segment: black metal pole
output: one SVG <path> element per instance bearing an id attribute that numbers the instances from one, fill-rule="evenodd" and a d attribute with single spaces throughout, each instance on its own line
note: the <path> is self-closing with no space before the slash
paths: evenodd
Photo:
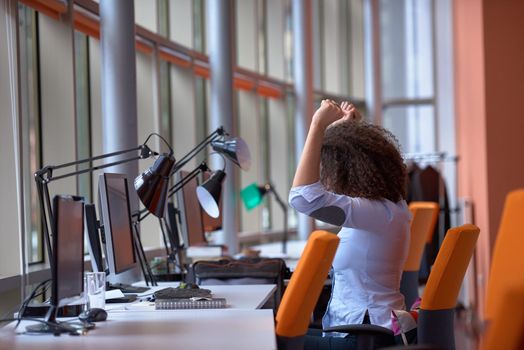
<path id="1" fill-rule="evenodd" d="M 51 263 L 52 260 L 52 247 L 50 234 L 48 230 L 48 226 L 47 215 L 41 214 L 41 222 L 42 228 L 44 235 L 44 239 L 48 255 L 48 258 Z M 40 211 L 41 213 L 45 213 L 46 209 L 44 193 L 44 184 L 38 181 L 36 183 L 38 195 Z"/>
<path id="2" fill-rule="evenodd" d="M 204 171 L 209 170 L 206 163 L 202 162 L 199 166 L 190 172 L 189 174 L 174 185 L 168 190 L 168 198 L 170 198 L 178 191 L 190 181 L 195 177 L 199 174 L 197 173 Z"/>
<path id="3" fill-rule="evenodd" d="M 145 268 L 142 255 L 141 255 L 139 247 L 137 243 L 137 239 L 138 235 L 137 232 L 138 228 L 136 227 L 137 223 L 133 223 L 133 243 L 134 247 L 140 266 L 147 287 L 148 285 L 149 287 L 149 283 L 146 269 Z"/>
<path id="4" fill-rule="evenodd" d="M 287 254 L 287 250 L 288 230 L 288 208 L 287 204 L 283 201 L 274 188 L 271 184 L 264 186 L 264 190 L 272 192 L 277 202 L 281 207 L 284 213 L 284 226 L 283 239 L 282 243 L 283 243 L 282 249 L 284 254 Z"/>
<path id="5" fill-rule="evenodd" d="M 213 132 L 209 135 L 177 162 L 173 171 L 174 172 L 178 171 L 184 166 L 197 154 L 208 145 L 208 144 L 222 136 L 227 135 L 222 126 L 218 128 Z"/>
<path id="6" fill-rule="evenodd" d="M 136 229 L 133 230 L 134 236 L 135 247 L 137 251 L 137 255 L 139 255 L 139 260 L 141 260 L 141 266 L 143 260 L 144 269 L 142 266 L 145 282 L 146 280 L 146 285 L 150 286 L 147 281 L 149 280 L 152 286 L 156 286 L 158 285 L 149 265 L 139 234 L 138 225 L 138 221 L 132 226 Z"/>
<path id="7" fill-rule="evenodd" d="M 162 235 L 163 240 L 166 252 L 167 257 L 169 257 L 166 260 L 166 270 L 169 275 L 169 258 L 173 249 L 173 247 L 169 244 L 168 243 L 168 239 L 167 241 L 166 234 L 164 224 L 162 218 L 159 218 L 159 224 L 161 229 Z"/>

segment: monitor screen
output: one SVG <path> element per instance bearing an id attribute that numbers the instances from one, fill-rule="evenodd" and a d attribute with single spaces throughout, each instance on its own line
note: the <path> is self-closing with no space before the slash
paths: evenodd
<path id="1" fill-rule="evenodd" d="M 172 249 L 176 249 L 180 247 L 180 241 L 178 227 L 179 227 L 177 219 L 177 210 L 172 202 L 167 202 L 167 220 L 169 228 L 168 235 L 170 245 Z"/>
<path id="2" fill-rule="evenodd" d="M 54 234 L 53 241 L 53 263 L 52 270 L 53 278 L 51 303 L 56 306 L 60 306 L 81 295 L 83 290 L 84 258 L 84 203 L 82 197 L 72 196 L 54 196 L 53 201 Z"/>
<path id="3" fill-rule="evenodd" d="M 85 223 L 86 235 L 88 239 L 88 248 L 92 267 L 92 271 L 97 272 L 104 272 L 104 264 L 101 241 L 100 240 L 99 230 L 96 213 L 95 204 L 85 204 Z"/>
<path id="4" fill-rule="evenodd" d="M 127 181 L 126 175 L 120 174 L 115 174 L 105 173 L 100 175 L 99 186 L 99 196 L 106 247 L 106 258 L 110 274 L 119 274 L 136 266 L 136 258 L 133 241 L 133 235 Z"/>
<path id="5" fill-rule="evenodd" d="M 196 193 L 196 189 L 198 185 L 196 178 L 192 178 L 177 194 L 178 208 L 180 212 L 181 222 L 181 229 L 186 245 L 186 247 L 207 244 L 205 237 L 200 205 Z M 187 176 L 189 172 L 181 171 L 177 174 L 179 180 Z"/>

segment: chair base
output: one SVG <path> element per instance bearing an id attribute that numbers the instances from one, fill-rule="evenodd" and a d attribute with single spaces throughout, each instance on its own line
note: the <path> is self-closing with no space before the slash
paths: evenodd
<path id="1" fill-rule="evenodd" d="M 277 349 L 280 350 L 303 350 L 304 346 L 305 337 L 303 336 L 291 337 L 286 337 L 277 335 Z"/>
<path id="2" fill-rule="evenodd" d="M 419 311 L 418 322 L 418 344 L 431 344 L 443 349 L 450 350 L 455 350 L 454 331 L 454 318 L 455 314 L 454 309 L 434 310 L 426 310 L 422 309 Z"/>
<path id="3" fill-rule="evenodd" d="M 418 291 L 419 271 L 403 271 L 401 280 L 400 291 L 404 296 L 406 308 L 408 311 L 419 296 Z"/>

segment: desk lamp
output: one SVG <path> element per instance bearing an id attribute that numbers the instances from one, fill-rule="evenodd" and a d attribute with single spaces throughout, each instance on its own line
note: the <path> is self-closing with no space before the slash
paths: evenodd
<path id="1" fill-rule="evenodd" d="M 208 145 L 211 145 L 212 149 L 218 154 L 228 159 L 245 171 L 249 170 L 251 163 L 251 158 L 249 148 L 243 139 L 239 137 L 227 138 L 230 135 L 220 126 L 190 151 L 175 164 L 174 172 L 181 169 L 194 157 Z M 202 208 L 211 216 L 215 218 L 219 216 L 218 206 L 222 184 L 225 178 L 225 160 L 223 169 L 215 172 L 212 175 L 206 182 L 197 188 L 197 195 Z M 189 181 L 200 172 L 205 171 L 199 166 L 194 171 L 198 170 L 197 174 L 188 179 L 182 186 Z M 176 185 L 169 190 L 169 198 L 180 188 L 175 190 Z M 192 176 L 192 171 L 188 176 Z"/>
<path id="2" fill-rule="evenodd" d="M 159 217 L 163 216 L 167 196 L 166 196 L 169 178 L 175 163 L 172 149 L 168 142 L 161 136 L 155 133 L 151 133 L 143 144 L 136 147 L 125 150 L 108 153 L 102 155 L 71 162 L 58 165 L 52 165 L 46 166 L 39 170 L 34 174 L 38 195 L 42 226 L 48 254 L 49 262 L 53 262 L 52 240 L 54 237 L 54 230 L 50 222 L 54 222 L 54 215 L 52 210 L 48 184 L 61 179 L 82 174 L 133 161 L 158 156 L 153 166 L 148 169 L 135 180 L 135 188 L 140 199 L 148 211 Z M 161 155 L 151 150 L 146 144 L 153 135 L 159 137 L 168 147 L 170 152 Z M 95 166 L 90 165 L 92 162 L 116 156 L 135 153 L 128 158 L 107 163 Z M 81 170 L 77 170 L 56 176 L 54 174 L 56 170 L 75 166 L 87 163 L 89 167 Z M 144 256 L 143 251 L 137 253 Z"/>
<path id="3" fill-rule="evenodd" d="M 228 138 L 229 134 L 220 126 L 192 149 L 176 163 L 173 172 L 181 170 L 188 162 L 210 144 L 215 153 L 221 155 L 224 159 L 224 167 L 220 170 L 214 172 L 208 180 L 201 185 L 197 187 L 197 198 L 202 208 L 211 216 L 215 218 L 219 216 L 219 204 L 222 187 L 222 184 L 225 178 L 225 157 L 244 170 L 250 169 L 251 158 L 248 146 L 241 137 Z M 168 198 L 170 198 L 187 183 L 200 173 L 209 170 L 204 161 L 192 171 L 184 178 L 170 188 L 168 192 Z M 178 242 L 178 230 L 175 219 L 173 225 L 168 225 L 163 218 L 159 222 L 162 232 L 166 249 L 168 247 L 166 238 L 166 234 L 173 238 L 172 242 Z M 172 247 L 172 253 L 168 252 L 169 256 L 177 255 L 181 265 L 180 251 L 183 246 Z M 173 207 L 176 215 L 177 210 Z M 149 214 L 147 212 L 143 218 Z"/>
<path id="4" fill-rule="evenodd" d="M 288 225 L 287 223 L 288 209 L 287 205 L 280 197 L 271 183 L 267 183 L 261 187 L 255 183 L 253 183 L 241 190 L 240 195 L 242 199 L 247 210 L 249 211 L 261 204 L 264 196 L 268 193 L 273 193 L 275 199 L 283 211 L 284 215 L 284 225 L 282 247 L 282 251 L 285 255 L 287 252 Z"/>

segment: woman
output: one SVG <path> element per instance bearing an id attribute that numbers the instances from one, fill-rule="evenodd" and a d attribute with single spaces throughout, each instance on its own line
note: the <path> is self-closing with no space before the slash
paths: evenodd
<path id="1" fill-rule="evenodd" d="M 402 268 L 407 255 L 409 240 L 409 222 L 411 217 L 406 203 L 404 189 L 406 171 L 395 137 L 383 128 L 362 122 L 360 114 L 353 105 L 345 101 L 339 106 L 331 100 L 324 100 L 314 115 L 289 196 L 290 205 L 300 212 L 325 222 L 343 227 L 339 233 L 340 243 L 333 262 L 332 293 L 322 324 L 324 328 L 340 325 L 368 323 L 391 328 L 391 310 L 405 308 L 404 299 L 399 290 Z M 356 346 L 356 336 L 342 333 L 326 333 L 323 337 L 307 335 L 305 349 L 335 349 L 338 343 L 345 348 Z"/>

